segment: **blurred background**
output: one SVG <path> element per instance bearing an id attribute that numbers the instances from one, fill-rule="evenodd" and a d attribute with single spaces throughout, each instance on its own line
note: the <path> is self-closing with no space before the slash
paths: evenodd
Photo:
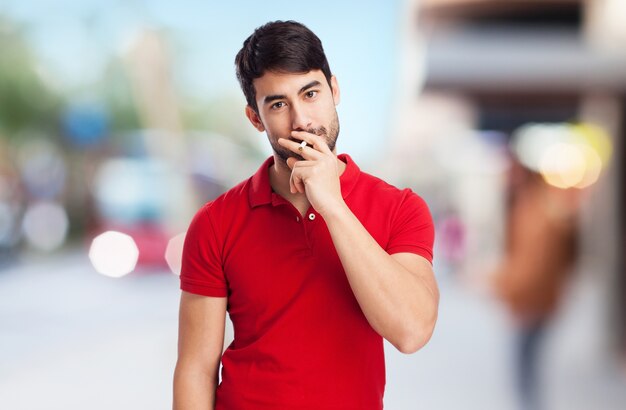
<path id="1" fill-rule="evenodd" d="M 180 256 L 185 230 L 197 208 L 252 174 L 271 152 L 264 134 L 257 133 L 244 116 L 245 100 L 235 79 L 233 58 L 252 29 L 274 19 L 296 19 L 320 36 L 342 91 L 338 152 L 348 152 L 363 170 L 418 193 L 429 203 L 436 225 L 435 268 L 441 292 L 439 321 L 429 345 L 407 357 L 386 343 L 387 373 L 385 409 L 622 409 L 626 400 L 626 225 L 622 211 L 625 202 L 626 76 L 626 0 L 464 0 L 320 1 L 307 5 L 283 1 L 266 2 L 38 0 L 0 2 L 0 407 L 4 409 L 171 409 L 171 383 L 176 357 Z M 233 339 L 229 326 L 225 346 Z"/>

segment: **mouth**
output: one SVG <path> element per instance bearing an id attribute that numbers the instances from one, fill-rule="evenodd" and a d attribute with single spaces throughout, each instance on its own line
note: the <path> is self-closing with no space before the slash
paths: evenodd
<path id="1" fill-rule="evenodd" d="M 320 136 L 326 138 L 327 134 L 327 129 L 323 126 L 320 127 L 315 129 L 308 131 L 318 136 Z"/>
<path id="2" fill-rule="evenodd" d="M 306 130 L 308 133 L 323 137 L 326 137 L 327 133 L 326 127 L 322 126 L 318 128 L 311 128 Z M 300 142 L 302 141 L 291 136 L 286 139 L 288 139 L 295 142 Z"/>

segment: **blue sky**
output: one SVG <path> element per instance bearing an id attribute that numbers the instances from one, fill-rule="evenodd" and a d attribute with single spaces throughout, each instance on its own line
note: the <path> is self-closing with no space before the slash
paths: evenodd
<path id="1" fill-rule="evenodd" d="M 175 74 L 183 92 L 188 95 L 238 95 L 244 103 L 234 73 L 233 60 L 243 41 L 254 29 L 268 21 L 290 19 L 301 21 L 314 31 L 322 40 L 333 72 L 338 78 L 342 92 L 342 101 L 338 109 L 342 128 L 338 152 L 348 152 L 356 159 L 374 159 L 384 145 L 391 110 L 396 56 L 397 15 L 401 0 L 337 1 L 320 0 L 315 2 L 275 1 L 218 1 L 114 0 L 107 1 L 85 0 L 4 0 L 0 5 L 0 13 L 27 27 L 28 39 L 41 59 L 44 71 L 66 89 L 79 88 L 98 78 L 104 63 L 111 53 L 120 53 L 139 27 L 149 26 L 166 30 L 176 58 Z"/>

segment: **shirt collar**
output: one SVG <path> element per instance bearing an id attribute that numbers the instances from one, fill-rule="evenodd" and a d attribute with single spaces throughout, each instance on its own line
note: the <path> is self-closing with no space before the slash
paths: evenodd
<path id="1" fill-rule="evenodd" d="M 270 204 L 272 201 L 272 190 L 269 177 L 269 167 L 274 164 L 274 157 L 270 156 L 263 163 L 257 171 L 251 178 L 251 182 L 249 192 L 249 203 L 252 208 L 262 205 Z M 348 154 L 339 154 L 338 158 L 347 164 L 343 173 L 340 177 L 341 192 L 344 199 L 348 196 L 354 187 L 360 174 L 360 169 Z"/>

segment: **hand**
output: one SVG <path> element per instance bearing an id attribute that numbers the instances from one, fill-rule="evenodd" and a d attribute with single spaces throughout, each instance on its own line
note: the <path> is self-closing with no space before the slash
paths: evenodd
<path id="1" fill-rule="evenodd" d="M 315 210 L 323 216 L 325 211 L 343 202 L 340 185 L 338 161 L 336 155 L 331 151 L 323 138 L 314 134 L 302 131 L 292 131 L 291 135 L 296 139 L 307 142 L 310 146 L 306 146 L 300 149 L 300 143 L 283 138 L 277 139 L 280 145 L 300 155 L 305 160 L 298 160 L 293 157 L 288 158 L 287 164 L 292 170 L 290 178 L 290 193 L 304 193 Z"/>

